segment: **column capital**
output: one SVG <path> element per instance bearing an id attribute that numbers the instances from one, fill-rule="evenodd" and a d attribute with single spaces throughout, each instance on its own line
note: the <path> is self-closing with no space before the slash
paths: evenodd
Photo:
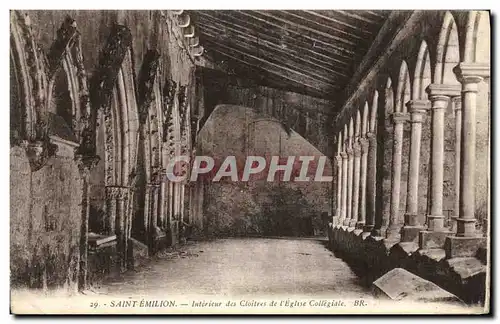
<path id="1" fill-rule="evenodd" d="M 107 186 L 106 188 L 105 186 L 106 196 L 109 200 L 110 199 L 124 200 L 127 196 L 129 191 L 129 187 L 119 186 Z"/>
<path id="2" fill-rule="evenodd" d="M 437 84 L 433 83 L 428 86 L 426 90 L 428 94 L 430 101 L 433 102 L 437 100 L 447 100 L 442 97 L 452 98 L 450 97 L 460 96 L 461 90 L 460 84 Z"/>
<path id="3" fill-rule="evenodd" d="M 361 148 L 361 150 L 363 154 L 368 152 L 369 146 L 369 140 L 366 138 L 360 138 L 359 141 Z"/>
<path id="4" fill-rule="evenodd" d="M 408 115 L 407 113 L 403 112 L 393 112 L 391 116 L 394 124 L 400 124 L 408 121 L 409 120 Z"/>
<path id="5" fill-rule="evenodd" d="M 456 74 L 457 78 L 462 84 L 462 91 L 467 92 L 478 92 L 477 85 L 484 79 L 490 77 L 490 65 L 487 63 L 479 63 L 475 62 L 471 63 L 466 63 L 462 62 L 453 69 L 454 73 Z"/>
<path id="6" fill-rule="evenodd" d="M 337 163 L 341 163 L 342 161 L 342 152 L 338 154 L 335 156 L 335 158 L 337 162 Z"/>
<path id="7" fill-rule="evenodd" d="M 370 140 L 374 138 L 376 138 L 376 134 L 372 132 L 368 132 L 366 135 L 366 137 L 369 141 Z"/>
<path id="8" fill-rule="evenodd" d="M 454 109 L 455 111 L 460 110 L 461 110 L 462 106 L 462 100 L 461 96 L 457 96 L 452 98 L 452 102 L 454 103 Z"/>
<path id="9" fill-rule="evenodd" d="M 417 99 L 413 100 L 410 100 L 406 105 L 410 114 L 417 113 L 425 113 L 431 108 L 431 104 L 429 100 L 425 99 Z"/>
<path id="10" fill-rule="evenodd" d="M 343 159 L 347 159 L 348 157 L 347 153 L 345 152 L 341 152 L 340 155 L 342 158 Z"/>
<path id="11" fill-rule="evenodd" d="M 353 145 L 353 153 L 355 157 L 357 157 L 361 156 L 361 146 L 359 142 L 355 142 Z"/>
<path id="12" fill-rule="evenodd" d="M 353 149 L 348 147 L 346 150 L 346 152 L 349 157 L 353 155 L 354 152 Z"/>

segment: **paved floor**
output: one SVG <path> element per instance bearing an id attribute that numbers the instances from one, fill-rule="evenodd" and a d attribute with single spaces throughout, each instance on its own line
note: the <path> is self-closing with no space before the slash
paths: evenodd
<path id="1" fill-rule="evenodd" d="M 170 296 L 189 295 L 205 296 L 209 295 L 226 296 L 307 296 L 337 298 L 358 298 L 371 296 L 368 290 L 360 285 L 356 276 L 342 260 L 334 256 L 332 252 L 326 249 L 324 241 L 309 239 L 237 238 L 187 244 L 189 245 L 182 247 L 180 253 L 167 253 L 136 272 L 130 272 L 108 282 L 98 289 L 101 293 L 131 297 L 169 294 Z"/>

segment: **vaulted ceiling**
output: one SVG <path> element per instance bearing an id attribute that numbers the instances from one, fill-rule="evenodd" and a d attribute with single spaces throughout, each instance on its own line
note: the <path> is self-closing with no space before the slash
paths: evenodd
<path id="1" fill-rule="evenodd" d="M 230 73 L 241 77 L 253 79 L 261 84 L 331 100 L 335 102 L 350 81 L 389 15 L 389 11 L 293 10 L 260 10 L 244 11 L 234 10 L 228 11 L 198 10 L 189 12 L 195 22 L 200 40 L 205 49 L 205 56 Z"/>

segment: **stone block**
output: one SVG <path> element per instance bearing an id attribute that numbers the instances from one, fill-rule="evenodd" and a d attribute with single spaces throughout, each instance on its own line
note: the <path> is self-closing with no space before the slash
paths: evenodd
<path id="1" fill-rule="evenodd" d="M 415 242 L 401 242 L 395 245 L 394 245 L 393 249 L 397 249 L 397 250 L 401 251 L 401 253 L 407 255 L 405 256 L 409 256 L 411 255 L 419 249 L 419 247 L 417 243 Z"/>
<path id="2" fill-rule="evenodd" d="M 444 246 L 446 254 L 446 259 L 461 257 L 475 257 L 477 254 L 479 248 L 484 248 L 486 245 L 486 238 L 482 237 L 465 237 L 449 236 L 445 238 L 445 244 Z"/>
<path id="3" fill-rule="evenodd" d="M 462 280 L 464 280 L 480 274 L 485 274 L 487 269 L 485 265 L 481 261 L 476 258 L 472 257 L 468 258 L 456 258 L 445 260 L 448 265 L 455 273 L 459 275 Z"/>
<path id="4" fill-rule="evenodd" d="M 404 242 L 418 242 L 419 238 L 419 233 L 424 230 L 424 226 L 404 226 L 401 231 L 401 241 Z"/>
<path id="5" fill-rule="evenodd" d="M 435 248 L 442 249 L 444 246 L 445 241 L 446 237 L 451 235 L 453 233 L 449 232 L 444 232 L 424 231 L 420 231 L 419 234 L 419 247 L 422 249 L 431 249 Z"/>
<path id="6" fill-rule="evenodd" d="M 388 299 L 400 301 L 401 300 L 412 301 L 435 302 L 448 302 L 452 303 L 463 304 L 463 302 L 456 296 L 433 283 L 418 276 L 402 268 L 395 268 L 385 274 L 373 282 L 372 287 L 374 294 L 378 297 L 384 297 Z"/>
<path id="7" fill-rule="evenodd" d="M 353 232 L 354 235 L 359 237 L 363 232 L 361 229 L 354 229 Z"/>
<path id="8" fill-rule="evenodd" d="M 363 232 L 361 237 L 362 237 L 363 240 L 366 240 L 370 235 L 370 233 L 368 232 Z"/>

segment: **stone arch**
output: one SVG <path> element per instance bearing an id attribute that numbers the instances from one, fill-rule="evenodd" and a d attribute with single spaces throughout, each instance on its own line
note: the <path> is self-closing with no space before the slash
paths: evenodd
<path id="1" fill-rule="evenodd" d="M 414 76 L 412 96 L 413 99 L 426 99 L 427 97 L 426 89 L 432 82 L 431 62 L 430 59 L 429 49 L 425 40 L 423 40 L 420 46 L 417 59 Z"/>
<path id="2" fill-rule="evenodd" d="M 136 209 L 136 216 L 134 220 L 132 235 L 136 238 L 148 244 L 153 248 L 150 234 L 158 234 L 158 226 L 163 215 L 163 201 L 160 188 L 163 163 L 162 149 L 163 129 L 163 111 L 159 77 L 159 53 L 156 51 L 148 51 L 145 55 L 143 64 L 140 71 L 138 89 L 138 100 L 140 128 L 140 137 L 139 154 L 141 158 L 138 162 L 138 168 L 140 168 L 141 179 L 138 182 L 138 187 L 141 199 L 138 199 Z"/>
<path id="3" fill-rule="evenodd" d="M 448 10 L 444 16 L 436 50 L 436 66 L 433 79 L 435 84 L 458 84 L 458 82 L 453 71 L 454 67 L 460 62 L 460 52 L 458 30 L 452 14 Z"/>
<path id="4" fill-rule="evenodd" d="M 10 53 L 11 75 L 16 102 L 11 103 L 11 129 L 19 134 L 15 134 L 15 141 L 25 140 L 32 141 L 38 138 L 42 134 L 37 134 L 36 126 L 41 114 L 45 111 L 46 97 L 46 83 L 47 78 L 45 70 L 44 61 L 35 40 L 31 26 L 31 22 L 28 14 L 17 11 L 11 11 L 10 16 Z"/>
<path id="5" fill-rule="evenodd" d="M 379 98 L 379 93 L 376 89 L 373 94 L 372 101 L 371 109 L 370 110 L 369 121 L 368 123 L 369 127 L 368 131 L 374 134 L 376 131 L 376 126 L 377 114 Z"/>
<path id="6" fill-rule="evenodd" d="M 365 101 L 365 102 L 362 109 L 361 131 L 361 136 L 364 137 L 365 137 L 369 129 L 369 105 L 367 101 Z"/>
<path id="7" fill-rule="evenodd" d="M 396 96 L 396 100 L 394 110 L 396 112 L 407 112 L 406 104 L 411 98 L 411 83 L 410 79 L 408 65 L 404 59 L 401 64 L 400 69 L 397 88 Z"/>
<path id="8" fill-rule="evenodd" d="M 490 19 L 488 11 L 469 11 L 466 28 L 465 39 L 464 62 L 479 62 L 490 63 Z"/>
<path id="9" fill-rule="evenodd" d="M 403 129 L 402 138 L 395 138 L 396 144 L 401 140 L 401 156 L 399 157 L 401 165 L 401 172 L 399 184 L 399 204 L 398 221 L 401 222 L 400 215 L 404 214 L 406 206 L 407 185 L 408 179 L 408 173 L 410 149 L 411 125 L 407 122 L 402 125 Z M 409 73 L 410 72 L 407 64 L 404 59 L 401 64 L 398 82 L 395 107 L 395 112 L 400 112 L 408 115 L 407 103 L 411 100 L 412 94 L 412 88 L 411 79 Z M 396 155 L 392 158 L 395 159 Z"/>
<path id="10" fill-rule="evenodd" d="M 175 157 L 180 155 L 180 141 L 181 137 L 180 128 L 180 122 L 178 92 L 178 85 L 174 80 L 167 79 L 164 86 L 163 93 L 163 154 L 163 168 L 166 168 L 169 162 Z M 179 233 L 179 212 L 180 192 L 178 183 L 165 180 L 166 182 L 166 201 L 165 212 L 166 216 L 165 225 L 169 230 L 170 236 L 168 240 L 172 243 L 177 241 Z"/>
<path id="11" fill-rule="evenodd" d="M 379 236 L 383 236 L 388 223 L 388 217 L 390 213 L 391 181 L 391 175 L 393 139 L 393 124 L 391 116 L 394 111 L 394 96 L 393 83 L 391 77 L 389 76 L 382 87 L 381 91 L 384 95 L 378 95 L 376 136 L 377 136 L 377 155 L 376 160 L 377 168 L 376 181 L 377 185 L 376 192 L 376 209 L 374 235 Z"/>
<path id="12" fill-rule="evenodd" d="M 490 203 L 489 199 L 490 177 L 489 165 L 490 157 L 489 143 L 491 124 L 491 98 L 490 77 L 485 77 L 478 85 L 478 90 L 476 100 L 476 110 L 475 114 L 476 128 L 476 152 L 475 197 L 475 216 L 478 221 L 475 225 L 482 228 L 484 235 L 488 230 L 488 219 L 490 214 Z M 467 20 L 465 36 L 464 63 L 471 63 L 483 70 L 490 69 L 490 19 L 488 11 L 470 11 Z"/>
<path id="13" fill-rule="evenodd" d="M 362 123 L 361 115 L 359 107 L 356 111 L 354 126 L 354 135 L 356 140 L 360 137 L 361 133 Z"/>

